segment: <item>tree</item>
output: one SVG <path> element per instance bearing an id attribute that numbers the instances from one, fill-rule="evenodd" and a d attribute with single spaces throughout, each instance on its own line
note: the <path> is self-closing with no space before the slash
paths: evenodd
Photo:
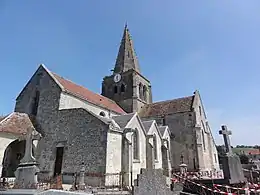
<path id="1" fill-rule="evenodd" d="M 244 154 L 240 154 L 239 157 L 242 165 L 243 164 L 249 164 L 249 157 L 248 156 Z"/>

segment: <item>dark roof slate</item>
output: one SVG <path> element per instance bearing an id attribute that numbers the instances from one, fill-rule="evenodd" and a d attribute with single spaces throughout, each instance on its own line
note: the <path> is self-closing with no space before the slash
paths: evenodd
<path id="1" fill-rule="evenodd" d="M 149 130 L 150 129 L 152 124 L 154 121 L 155 120 L 151 120 L 149 121 L 143 121 L 143 125 L 146 131 L 147 134 Z"/>
<path id="2" fill-rule="evenodd" d="M 163 136 L 165 131 L 167 127 L 165 126 L 160 126 L 158 127 L 159 129 L 160 134 L 161 132 L 161 136 Z"/>
<path id="3" fill-rule="evenodd" d="M 136 113 L 133 113 L 129 114 L 121 115 L 117 116 L 113 116 L 112 119 L 122 128 L 124 128 L 133 117 L 135 114 Z"/>

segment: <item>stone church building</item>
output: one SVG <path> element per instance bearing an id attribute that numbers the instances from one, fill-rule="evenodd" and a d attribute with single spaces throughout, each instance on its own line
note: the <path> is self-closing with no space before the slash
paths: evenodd
<path id="1" fill-rule="evenodd" d="M 39 67 L 17 97 L 14 112 L 0 119 L 0 174 L 4 177 L 14 177 L 14 173 L 24 153 L 25 143 L 24 138 L 29 128 L 33 128 L 43 136 L 40 140 L 34 140 L 33 153 L 39 164 L 40 176 L 55 176 L 61 174 L 66 178 L 79 171 L 83 162 L 86 168 L 87 184 L 92 185 L 102 182 L 108 185 L 118 180 L 121 174 L 125 185 L 131 185 L 139 173 L 141 168 L 163 168 L 165 176 L 170 176 L 171 170 L 178 170 L 180 163 L 186 163 L 190 171 L 206 171 L 219 170 L 219 165 L 215 143 L 209 126 L 199 92 L 195 91 L 191 96 L 159 102 L 152 102 L 152 89 L 150 81 L 141 73 L 128 28 L 125 27 L 114 69 L 112 74 L 103 78 L 101 95 L 93 92 L 84 87 L 62 77 L 50 71 L 43 64 Z M 110 175 L 115 175 L 111 180 Z"/>

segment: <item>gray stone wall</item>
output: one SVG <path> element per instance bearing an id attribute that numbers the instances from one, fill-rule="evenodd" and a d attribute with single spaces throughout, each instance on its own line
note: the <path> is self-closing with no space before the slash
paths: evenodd
<path id="1" fill-rule="evenodd" d="M 40 140 L 37 146 L 37 150 L 35 155 L 37 160 L 40 164 L 41 170 L 45 170 L 50 169 L 45 161 L 50 159 L 50 155 L 52 152 L 48 146 L 48 141 L 46 144 L 45 140 L 50 140 L 55 139 L 55 135 L 54 131 L 56 128 L 58 121 L 59 101 L 60 97 L 61 89 L 58 85 L 44 68 L 43 66 L 40 66 L 17 98 L 15 108 L 15 112 L 22 112 L 26 113 L 30 115 L 33 104 L 36 91 L 37 89 L 39 92 L 39 101 L 37 113 L 34 123 L 36 127 L 37 131 L 43 134 L 44 138 Z"/>
<path id="2" fill-rule="evenodd" d="M 45 148 L 41 148 L 42 152 L 48 153 L 48 156 L 42 157 L 42 170 L 54 172 L 53 171 L 56 155 L 56 147 L 60 144 L 64 145 L 64 152 L 62 168 L 62 173 L 72 173 L 80 171 L 80 166 L 83 161 L 86 166 L 86 173 L 104 173 L 106 165 L 106 154 L 107 134 L 107 130 L 108 126 L 101 121 L 85 110 L 81 108 L 73 109 L 61 110 L 58 115 L 58 124 L 54 130 L 53 128 L 52 135 L 43 137 L 45 144 L 46 142 Z"/>
<path id="3" fill-rule="evenodd" d="M 153 117 L 149 119 L 155 119 L 156 121 L 159 125 L 168 125 L 169 127 L 170 134 L 171 140 L 171 164 L 173 169 L 178 170 L 181 160 L 181 155 L 183 155 L 184 159 L 184 164 L 185 162 L 188 166 L 188 170 L 193 170 L 198 168 L 197 154 L 196 147 L 196 137 L 194 129 L 195 121 L 195 113 L 193 112 L 187 112 L 183 113 L 179 113 L 168 115 L 164 117 Z"/>
<path id="4" fill-rule="evenodd" d="M 195 120 L 194 113 L 192 112 L 188 112 L 184 113 L 178 113 L 170 115 L 165 116 L 165 122 L 169 127 L 170 132 L 171 136 L 171 149 L 172 147 L 171 153 L 172 165 L 173 169 L 179 169 L 179 165 L 181 161 L 181 155 L 183 155 L 184 159 L 183 158 L 184 162 L 188 165 L 188 169 L 191 170 L 195 170 L 193 169 L 198 168 L 196 152 L 196 138 L 194 130 Z"/>
<path id="5" fill-rule="evenodd" d="M 150 82 L 140 75 L 133 70 L 129 70 L 129 71 L 121 73 L 122 78 L 120 82 L 116 83 L 115 83 L 113 79 L 113 75 L 105 77 L 104 77 L 102 85 L 102 95 L 103 95 L 117 102 L 127 113 L 131 113 L 138 110 L 140 107 L 146 103 L 150 103 L 152 100 L 150 84 Z M 147 100 L 145 101 L 140 99 L 139 90 L 139 84 L 141 83 L 147 87 Z M 125 91 L 121 92 L 120 88 L 122 84 L 125 86 Z M 116 85 L 117 89 L 117 93 L 114 92 L 114 88 Z"/>

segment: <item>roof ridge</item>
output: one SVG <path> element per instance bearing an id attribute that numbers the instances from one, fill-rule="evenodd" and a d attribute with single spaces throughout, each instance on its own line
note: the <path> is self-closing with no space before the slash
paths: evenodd
<path id="1" fill-rule="evenodd" d="M 164 103 L 171 102 L 175 100 L 186 99 L 187 98 L 191 98 L 195 96 L 196 95 L 192 95 L 190 96 L 186 96 L 173 99 L 160 101 L 152 103 L 150 103 L 154 105 Z"/>

